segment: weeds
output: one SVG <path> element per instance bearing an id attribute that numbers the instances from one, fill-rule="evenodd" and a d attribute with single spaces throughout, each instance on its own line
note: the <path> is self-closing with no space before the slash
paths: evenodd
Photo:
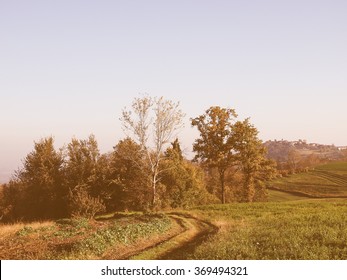
<path id="1" fill-rule="evenodd" d="M 16 235 L 22 237 L 26 236 L 36 231 L 31 227 L 29 226 L 24 226 L 23 228 L 16 232 Z"/>
<path id="2" fill-rule="evenodd" d="M 89 237 L 74 245 L 74 250 L 78 256 L 86 256 L 95 255 L 100 257 L 106 250 L 107 248 L 116 244 L 128 245 L 135 243 L 139 239 L 144 238 L 150 235 L 162 233 L 168 230 L 171 226 L 171 222 L 169 218 L 165 216 L 155 216 L 153 219 L 153 215 L 144 215 L 140 217 L 139 222 L 122 225 L 119 221 L 115 221 L 112 226 L 104 229 L 100 229 Z"/>

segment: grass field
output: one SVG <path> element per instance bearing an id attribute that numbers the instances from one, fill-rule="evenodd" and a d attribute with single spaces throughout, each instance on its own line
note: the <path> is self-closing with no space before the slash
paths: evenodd
<path id="1" fill-rule="evenodd" d="M 0 225 L 0 259 L 168 259 L 172 258 L 191 259 L 268 259 L 272 260 L 294 259 L 347 260 L 347 163 L 332 163 L 317 167 L 313 171 L 275 180 L 271 183 L 274 188 L 269 190 L 269 202 L 255 203 L 237 203 L 225 205 L 209 205 L 190 210 L 171 213 L 142 214 L 138 213 L 118 213 L 101 216 L 97 220 L 77 219 L 69 219 L 27 224 Z"/>
<path id="2" fill-rule="evenodd" d="M 217 234 L 196 248 L 195 253 L 190 256 L 191 259 L 267 259 L 275 260 L 282 259 L 347 259 L 347 200 L 343 199 L 327 200 L 317 200 L 311 199 L 293 202 L 271 203 L 238 204 L 205 206 L 195 210 L 196 214 L 218 225 L 220 229 Z"/>
<path id="3" fill-rule="evenodd" d="M 322 198 L 347 197 L 347 162 L 339 162 L 318 166 L 313 170 L 306 173 L 297 174 L 277 179 L 270 183 L 270 188 L 279 191 L 283 191 L 298 197 L 303 196 L 315 198 Z"/>
<path id="4" fill-rule="evenodd" d="M 168 258 L 168 250 L 176 250 L 180 259 L 248 259 L 252 260 L 263 259 L 271 260 L 296 259 L 347 260 L 347 199 L 307 199 L 298 201 L 280 202 L 244 203 L 224 205 L 212 205 L 200 207 L 189 211 L 181 211 L 174 215 L 196 217 L 199 221 L 190 219 L 189 223 L 203 221 L 213 224 L 219 230 L 210 231 L 202 242 L 187 242 L 186 236 L 200 235 L 197 226 L 185 230 L 177 229 L 169 217 L 173 214 L 145 215 L 132 215 L 124 217 L 113 217 L 98 221 L 78 220 L 62 220 L 49 223 L 6 226 L 0 226 L 0 232 L 6 232 L 0 239 L 0 259 L 121 259 L 125 258 L 146 259 Z"/>
<path id="5" fill-rule="evenodd" d="M 307 197 L 302 195 L 286 192 L 275 190 L 267 190 L 268 194 L 268 201 L 271 202 L 285 202 L 292 201 L 303 200 L 307 199 Z"/>

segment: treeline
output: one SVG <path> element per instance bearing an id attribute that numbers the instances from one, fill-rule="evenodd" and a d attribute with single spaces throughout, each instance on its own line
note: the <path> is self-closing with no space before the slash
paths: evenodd
<path id="1" fill-rule="evenodd" d="M 87 140 L 81 140 L 73 139 L 66 147 L 58 150 L 54 149 L 54 142 L 52 136 L 35 143 L 34 150 L 25 158 L 23 168 L 18 171 L 9 183 L 4 185 L 2 189 L 1 210 L 4 221 L 11 221 L 23 218 L 29 220 L 58 218 L 76 216 L 93 217 L 96 213 L 108 211 L 135 210 L 147 210 L 151 208 L 151 195 L 148 174 L 140 146 L 129 138 L 120 141 L 114 148 L 113 152 L 105 154 L 100 154 L 95 136 L 90 136 Z M 158 186 L 158 203 L 155 208 L 168 208 L 185 207 L 213 202 L 217 202 L 216 198 L 209 194 L 205 188 L 203 171 L 198 165 L 184 159 L 177 140 L 172 146 L 165 151 L 163 162 L 165 168 Z"/>
<path id="2" fill-rule="evenodd" d="M 116 144 L 111 152 L 101 155 L 95 138 L 92 134 L 87 140 L 72 139 L 68 145 L 56 150 L 54 146 L 54 140 L 51 136 L 35 143 L 33 151 L 27 155 L 23 162 L 23 167 L 14 174 L 10 182 L 0 188 L 0 217 L 5 221 L 48 219 L 79 216 L 92 218 L 95 214 L 108 211 L 147 210 L 182 208 L 211 203 L 266 200 L 266 195 L 264 182 L 272 178 L 275 173 L 274 163 L 266 158 L 266 150 L 257 136 L 259 131 L 247 120 L 236 121 L 237 116 L 234 110 L 226 108 L 211 107 L 202 115 L 191 120 L 193 127 L 197 127 L 200 133 L 193 146 L 196 155 L 193 161 L 187 160 L 182 153 L 179 141 L 172 139 L 176 132 L 182 125 L 183 114 L 179 108 L 179 104 L 162 98 L 145 97 L 134 100 L 130 110 L 124 109 L 121 120 L 125 131 L 130 135 Z"/>

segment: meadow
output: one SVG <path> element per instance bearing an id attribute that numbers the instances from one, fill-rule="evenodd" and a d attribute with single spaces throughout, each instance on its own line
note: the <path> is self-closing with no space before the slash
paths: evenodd
<path id="1" fill-rule="evenodd" d="M 269 185 L 270 189 L 289 193 L 295 196 L 318 198 L 330 198 L 347 197 L 347 162 L 336 162 L 319 166 L 306 173 L 301 173 L 273 180 Z"/>
<path id="2" fill-rule="evenodd" d="M 286 202 L 267 202 L 247 204 L 248 203 L 203 206 L 192 210 L 175 212 L 177 216 L 185 217 L 188 215 L 212 224 L 218 230 L 206 231 L 206 236 L 201 236 L 201 227 L 192 226 L 191 220 L 185 229 L 172 219 L 172 214 L 131 214 L 105 217 L 97 221 L 82 219 L 66 219 L 53 222 L 0 226 L 0 259 L 163 259 L 264 259 L 269 260 L 306 259 L 317 259 L 324 260 L 347 259 L 347 199 L 309 199 Z M 195 242 L 198 236 L 203 237 L 202 242 Z M 187 224 L 187 219 L 182 221 Z"/>
<path id="3" fill-rule="evenodd" d="M 276 202 L 245 204 L 215 205 L 200 207 L 193 212 L 219 226 L 219 231 L 198 247 L 189 258 L 194 259 L 243 259 L 286 260 L 290 259 L 300 260 L 318 259 L 322 260 L 347 259 L 347 200 L 343 199 L 312 200 L 304 200 L 278 203 Z"/>
<path id="4" fill-rule="evenodd" d="M 185 210 L 150 213 L 129 212 L 105 214 L 94 219 L 66 219 L 25 224 L 21 223 L 0 225 L 0 259 L 214 259 L 281 260 L 347 260 L 347 197 L 347 170 L 347 163 L 332 163 L 317 167 L 312 171 L 278 179 L 272 182 L 273 189 L 268 190 L 268 202 L 220 204 L 207 205 Z"/>

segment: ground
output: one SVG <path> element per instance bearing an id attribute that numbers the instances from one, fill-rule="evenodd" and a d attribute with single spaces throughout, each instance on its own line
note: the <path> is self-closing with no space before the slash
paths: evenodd
<path id="1" fill-rule="evenodd" d="M 201 206 L 193 209 L 148 214 L 138 213 L 116 213 L 100 216 L 95 220 L 79 219 L 68 219 L 24 224 L 0 225 L 0 259 L 271 259 L 320 259 L 325 260 L 347 260 L 347 197 L 347 163 L 335 163 L 316 168 L 310 172 L 279 179 L 272 182 L 273 189 L 269 191 L 269 202 Z"/>

